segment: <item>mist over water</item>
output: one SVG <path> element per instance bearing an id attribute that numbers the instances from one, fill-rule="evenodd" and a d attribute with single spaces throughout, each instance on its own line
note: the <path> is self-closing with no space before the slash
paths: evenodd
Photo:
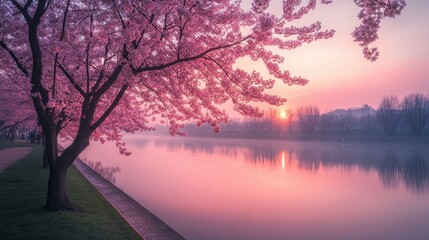
<path id="1" fill-rule="evenodd" d="M 121 156 L 113 144 L 103 144 L 93 143 L 80 157 L 86 159 L 108 179 L 188 239 L 428 239 L 429 205 L 429 152 L 424 145 L 408 145 L 348 143 L 308 142 L 206 138 L 142 136 L 131 136 L 124 139 L 132 153 L 129 157 Z"/>

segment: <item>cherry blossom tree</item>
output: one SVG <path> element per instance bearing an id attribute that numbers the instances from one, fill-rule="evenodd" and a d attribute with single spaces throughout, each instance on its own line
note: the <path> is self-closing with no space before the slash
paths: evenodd
<path id="1" fill-rule="evenodd" d="M 374 62 L 379 56 L 379 50 L 375 47 L 370 47 L 371 44 L 375 42 L 378 38 L 378 31 L 380 27 L 381 21 L 386 18 L 393 18 L 401 13 L 401 12 L 406 5 L 406 0 L 353 0 L 361 9 L 357 17 L 361 20 L 361 25 L 357 27 L 352 34 L 355 40 L 359 45 L 363 47 L 363 53 L 366 58 Z"/>
<path id="2" fill-rule="evenodd" d="M 0 90 L 3 94 L 0 94 L 0 132 L 6 133 L 7 138 L 12 141 L 14 140 L 15 134 L 19 128 L 29 130 L 27 131 L 37 128 L 37 116 L 32 106 L 31 98 L 28 96 L 27 89 L 25 89 L 16 85 L 12 86 L 6 81 L 0 81 Z"/>
<path id="3" fill-rule="evenodd" d="M 252 103 L 264 102 L 278 107 L 286 101 L 283 97 L 268 94 L 266 90 L 272 88 L 276 80 L 289 85 L 303 85 L 308 82 L 305 78 L 292 76 L 288 71 L 279 68 L 284 58 L 268 49 L 293 49 L 310 42 L 333 37 L 334 30 L 323 30 L 320 22 L 298 27 L 292 23 L 316 8 L 319 3 L 328 4 L 329 0 L 310 0 L 303 4 L 300 0 L 283 0 L 282 16 L 277 16 L 267 11 L 271 0 L 253 0 L 250 9 L 243 9 L 241 1 L 221 0 L 212 1 L 192 0 L 128 0 L 123 1 L 107 0 L 65 0 L 61 1 L 45 0 L 1 0 L 0 9 L 0 80 L 11 87 L 19 86 L 26 89 L 26 98 L 30 99 L 41 124 L 46 141 L 46 149 L 50 171 L 46 208 L 52 210 L 73 210 L 65 193 L 65 182 L 67 169 L 92 140 L 115 140 L 121 153 L 129 154 L 121 140 L 123 132 L 131 133 L 152 130 L 152 122 L 167 123 L 172 134 L 179 134 L 184 122 L 193 121 L 198 125 L 209 124 L 215 131 L 219 131 L 219 124 L 227 122 L 228 116 L 220 106 L 228 101 L 233 104 L 234 110 L 246 116 L 261 117 L 263 112 Z M 362 46 L 366 59 L 375 60 L 378 55 L 377 50 L 368 46 L 377 39 L 377 30 L 382 19 L 397 16 L 405 5 L 405 0 L 354 0 L 362 10 L 359 16 L 361 24 L 353 34 L 356 41 Z M 272 78 L 265 79 L 257 72 L 247 72 L 234 66 L 235 61 L 248 56 L 254 61 L 263 61 Z M 59 156 L 57 146 L 58 135 L 73 142 Z"/>

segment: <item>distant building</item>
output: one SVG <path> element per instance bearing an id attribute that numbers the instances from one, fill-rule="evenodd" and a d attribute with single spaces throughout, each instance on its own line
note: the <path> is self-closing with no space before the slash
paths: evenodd
<path id="1" fill-rule="evenodd" d="M 337 116 L 345 115 L 349 114 L 354 117 L 357 118 L 359 118 L 370 115 L 370 116 L 374 116 L 375 114 L 375 110 L 370 106 L 366 104 L 365 104 L 361 107 L 352 108 L 344 109 L 337 109 L 330 112 L 327 112 L 328 115 Z"/>

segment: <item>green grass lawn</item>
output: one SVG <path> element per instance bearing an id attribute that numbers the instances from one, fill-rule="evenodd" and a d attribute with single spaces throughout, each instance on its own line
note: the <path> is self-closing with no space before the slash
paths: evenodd
<path id="1" fill-rule="evenodd" d="M 43 209 L 46 198 L 48 174 L 49 170 L 41 168 L 43 150 L 41 146 L 31 145 L 35 149 L 25 158 L 17 162 L 0 174 L 0 239 L 140 239 L 140 237 L 116 211 L 82 175 L 77 170 L 74 166 L 69 169 L 66 186 L 69 198 L 74 205 L 80 209 L 80 213 L 66 212 L 49 212 Z M 0 149 L 13 146 L 22 146 L 26 143 L 13 144 L 0 141 Z"/>

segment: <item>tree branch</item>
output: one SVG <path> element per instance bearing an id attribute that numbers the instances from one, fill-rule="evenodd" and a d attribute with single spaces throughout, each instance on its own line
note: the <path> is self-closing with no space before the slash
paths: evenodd
<path id="1" fill-rule="evenodd" d="M 66 9 L 65 9 L 63 18 L 62 23 L 61 34 L 59 39 L 61 43 L 63 41 L 65 33 L 66 20 L 67 16 L 69 10 L 70 0 L 68 0 L 66 5 Z M 59 52 L 56 52 L 54 62 L 54 71 L 53 75 L 52 92 L 52 98 L 55 98 L 56 86 L 56 75 L 57 69 Z M 50 1 L 49 1 L 46 7 L 47 8 L 50 3 Z M 45 10 L 46 12 L 46 9 Z"/>
<path id="2" fill-rule="evenodd" d="M 83 90 L 76 82 L 74 79 L 66 69 L 60 64 L 58 64 L 58 65 L 60 69 L 67 78 L 77 90 L 81 95 L 85 97 L 86 95 L 86 94 Z"/>
<path id="3" fill-rule="evenodd" d="M 95 123 L 91 125 L 91 132 L 92 132 L 104 122 L 104 121 L 110 114 L 118 104 L 120 100 L 124 94 L 129 85 L 127 84 L 126 84 L 122 86 L 122 87 L 112 103 L 104 113 Z"/>
<path id="4" fill-rule="evenodd" d="M 92 88 L 91 93 L 92 95 L 96 90 L 97 92 L 97 89 L 101 82 L 104 77 L 104 72 L 102 69 L 99 74 L 98 78 L 96 82 Z"/>
<path id="5" fill-rule="evenodd" d="M 11 1 L 14 5 L 21 13 L 24 17 L 26 21 L 26 22 L 30 24 L 32 21 L 32 19 L 28 12 L 28 8 L 29 8 L 33 1 L 31 0 L 27 0 L 26 4 L 23 6 L 15 0 L 11 0 Z"/>
<path id="6" fill-rule="evenodd" d="M 1 39 L 0 41 L 0 46 L 8 52 L 15 62 L 18 68 L 19 68 L 28 78 L 29 74 L 27 70 L 24 65 L 20 62 L 18 58 L 15 54 L 12 49 L 10 49 Z"/>
<path id="7" fill-rule="evenodd" d="M 117 78 L 122 70 L 123 66 L 122 64 L 120 65 L 118 65 L 113 72 L 100 88 L 93 94 L 97 97 L 101 97 L 102 93 L 103 94 L 110 88 Z"/>
<path id="8" fill-rule="evenodd" d="M 34 115 L 31 115 L 22 120 L 16 122 L 10 125 L 4 126 L 0 128 L 0 131 L 2 131 L 8 128 L 11 128 L 18 125 L 19 124 L 28 120 L 34 117 Z"/>
<path id="9" fill-rule="evenodd" d="M 86 49 L 85 53 L 86 52 L 85 66 L 86 74 L 86 93 L 90 94 L 89 93 L 90 78 L 89 61 L 89 57 L 90 53 L 89 55 L 90 45 L 91 41 L 89 41 L 87 45 Z"/>
<path id="10" fill-rule="evenodd" d="M 59 134 L 63 127 L 62 125 L 66 119 L 66 115 L 64 111 L 65 109 L 65 108 L 64 106 L 61 110 L 61 112 L 57 115 L 56 119 L 57 117 L 58 120 L 56 124 L 56 131 L 57 135 Z"/>
<path id="11" fill-rule="evenodd" d="M 147 71 L 161 70 L 179 63 L 190 61 L 200 58 L 206 55 L 211 52 L 222 49 L 231 47 L 239 44 L 252 37 L 250 35 L 238 41 L 230 44 L 224 45 L 219 46 L 208 49 L 205 51 L 197 55 L 189 57 L 178 59 L 174 61 L 168 63 L 150 67 L 150 66 L 134 68 L 131 64 L 132 73 L 135 75 L 142 72 Z"/>
<path id="12" fill-rule="evenodd" d="M 94 92 L 90 95 L 85 97 L 85 99 L 84 104 L 82 109 L 86 111 L 82 112 L 85 114 L 87 119 L 91 122 L 94 116 L 95 111 L 97 107 L 97 105 L 100 99 L 106 91 L 110 89 L 110 88 L 115 82 L 118 77 L 124 66 L 125 65 L 121 64 L 117 66 L 113 72 L 97 91 Z M 88 103 L 85 102 L 88 101 Z M 83 107 L 86 106 L 88 107 Z"/>
<path id="13" fill-rule="evenodd" d="M 46 1 L 47 0 L 39 0 L 38 3 L 37 7 L 32 19 L 33 20 L 35 24 L 39 24 L 41 18 L 45 12 L 46 8 L 45 9 Z M 28 2 L 32 2 L 34 1 L 30 1 Z"/>

